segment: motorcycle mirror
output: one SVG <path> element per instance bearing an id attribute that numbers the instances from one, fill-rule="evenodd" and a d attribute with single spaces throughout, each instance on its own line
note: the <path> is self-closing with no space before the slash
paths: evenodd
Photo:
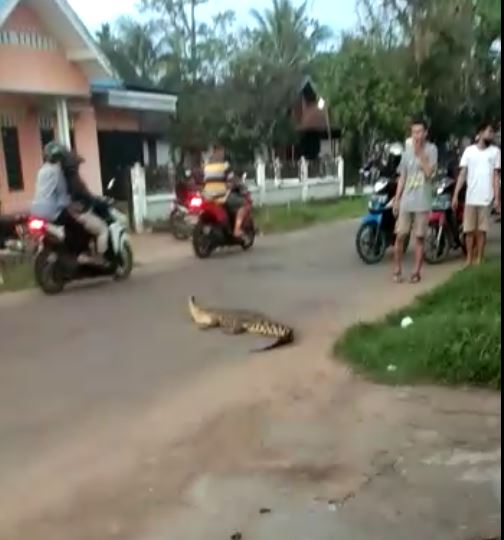
<path id="1" fill-rule="evenodd" d="M 390 154 L 397 157 L 402 155 L 403 151 L 403 145 L 400 143 L 396 142 L 391 145 L 389 150 Z"/>
<path id="2" fill-rule="evenodd" d="M 109 181 L 109 182 L 107 186 L 107 190 L 110 191 L 114 186 L 116 181 L 115 177 Z"/>

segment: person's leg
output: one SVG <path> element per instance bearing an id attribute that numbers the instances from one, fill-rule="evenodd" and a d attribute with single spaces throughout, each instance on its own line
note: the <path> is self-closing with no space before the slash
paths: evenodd
<path id="1" fill-rule="evenodd" d="M 476 247 L 476 256 L 475 260 L 478 265 L 482 263 L 484 258 L 487 237 L 487 233 L 489 229 L 490 219 L 490 207 L 478 207 L 477 212 L 477 220 Z"/>
<path id="2" fill-rule="evenodd" d="M 106 253 L 108 246 L 108 228 L 106 223 L 90 211 L 82 214 L 78 218 L 78 220 L 89 233 L 96 238 L 97 253 L 102 256 Z"/>
<path id="3" fill-rule="evenodd" d="M 244 206 L 240 207 L 236 214 L 234 232 L 235 237 L 239 238 L 242 236 L 243 232 L 243 223 L 247 215 L 247 210 Z"/>
<path id="4" fill-rule="evenodd" d="M 473 206 L 466 205 L 464 210 L 463 225 L 463 229 L 465 236 L 467 255 L 466 266 L 471 267 L 474 261 L 475 249 L 475 234 L 477 219 L 476 210 L 477 209 Z"/>
<path id="5" fill-rule="evenodd" d="M 396 238 L 394 250 L 394 279 L 400 281 L 402 273 L 402 264 L 404 252 L 404 247 L 405 239 L 411 229 L 411 213 L 401 211 L 397 219 L 396 228 Z"/>
<path id="6" fill-rule="evenodd" d="M 412 276 L 413 281 L 419 281 L 420 279 L 422 269 L 424 260 L 424 241 L 428 220 L 428 215 L 423 212 L 415 213 L 414 222 L 414 228 L 413 228 L 415 239 L 415 260 L 414 269 Z"/>

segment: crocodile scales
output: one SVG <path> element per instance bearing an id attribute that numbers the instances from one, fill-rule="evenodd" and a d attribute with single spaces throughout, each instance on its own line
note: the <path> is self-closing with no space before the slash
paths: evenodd
<path id="1" fill-rule="evenodd" d="M 224 309 L 218 309 L 203 307 L 196 304 L 195 298 L 192 295 L 189 299 L 189 311 L 192 318 L 196 325 L 201 329 L 205 329 L 220 328 L 223 332 L 234 335 L 246 333 L 259 336 L 275 338 L 277 340 L 272 344 L 255 352 L 269 351 L 278 347 L 290 344 L 294 341 L 294 330 L 287 325 L 273 321 L 268 317 L 260 313 L 246 310 Z"/>

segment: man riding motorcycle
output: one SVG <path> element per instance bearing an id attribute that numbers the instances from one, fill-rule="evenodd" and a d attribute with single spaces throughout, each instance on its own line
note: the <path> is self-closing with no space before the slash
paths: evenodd
<path id="1" fill-rule="evenodd" d="M 247 214 L 247 209 L 245 205 L 245 200 L 241 193 L 241 187 L 235 180 L 233 172 L 229 163 L 225 158 L 225 149 L 220 145 L 215 145 L 211 156 L 204 168 L 204 192 L 209 193 L 227 191 L 224 203 L 231 216 L 234 218 L 234 236 L 240 239 L 243 235 L 242 227 Z"/>
<path id="2" fill-rule="evenodd" d="M 91 194 L 77 172 L 82 159 L 59 143 L 51 142 L 44 147 L 44 162 L 37 176 L 35 194 L 32 204 L 32 215 L 60 225 L 67 226 L 72 220 L 80 223 L 89 234 L 96 238 L 96 243 L 99 262 L 101 262 L 108 246 L 108 229 L 106 223 L 90 211 L 99 200 Z"/>

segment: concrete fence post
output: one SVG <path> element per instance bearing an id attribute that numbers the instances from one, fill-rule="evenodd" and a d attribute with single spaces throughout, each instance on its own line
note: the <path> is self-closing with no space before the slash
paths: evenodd
<path id="1" fill-rule="evenodd" d="M 340 187 L 340 196 L 344 196 L 345 194 L 345 181 L 344 177 L 345 171 L 344 164 L 344 160 L 342 156 L 338 156 L 336 159 L 337 173 L 337 177 L 339 181 Z"/>
<path id="2" fill-rule="evenodd" d="M 261 157 L 258 157 L 256 163 L 256 178 L 259 191 L 259 205 L 262 206 L 266 203 L 266 165 L 264 161 Z"/>
<path id="3" fill-rule="evenodd" d="M 133 219 L 135 233 L 144 233 L 144 223 L 147 216 L 147 207 L 146 184 L 145 169 L 137 162 L 131 170 L 131 177 L 133 200 L 133 212 L 134 214 Z"/>
<path id="4" fill-rule="evenodd" d="M 307 161 L 303 155 L 300 160 L 300 165 L 299 169 L 300 173 L 300 181 L 302 185 L 301 196 L 302 202 L 306 202 L 308 199 L 308 189 L 309 191 L 308 182 L 308 165 Z"/>

